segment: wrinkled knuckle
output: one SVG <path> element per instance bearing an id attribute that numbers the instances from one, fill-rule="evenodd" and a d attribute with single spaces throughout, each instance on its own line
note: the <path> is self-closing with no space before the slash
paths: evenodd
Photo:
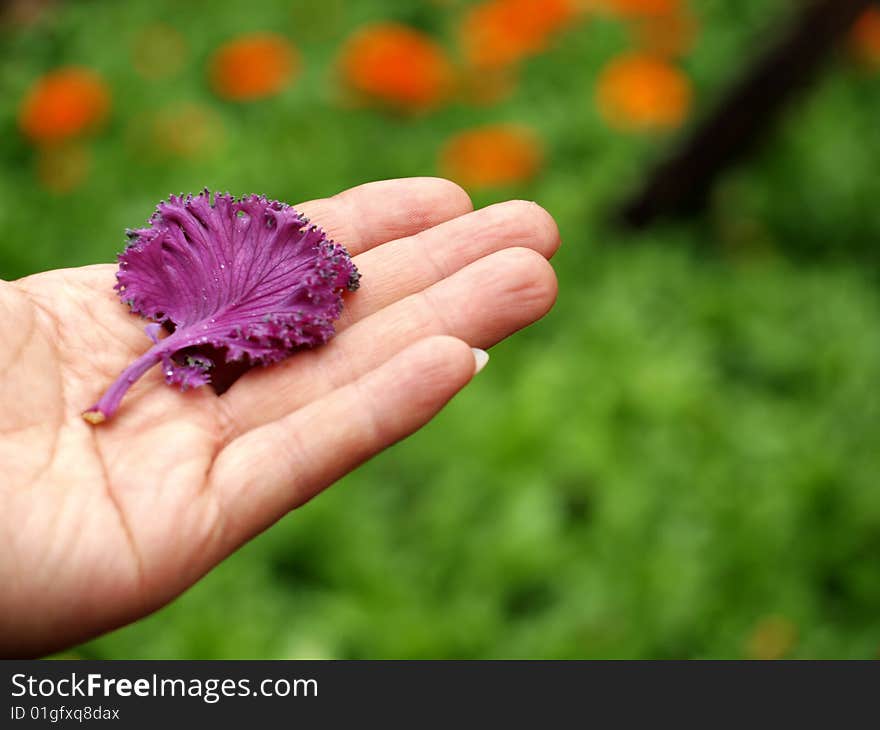
<path id="1" fill-rule="evenodd" d="M 434 300 L 431 289 L 427 289 L 418 295 L 415 299 L 419 304 L 406 314 L 406 321 L 401 321 L 400 326 L 405 327 L 411 327 L 417 336 L 428 337 L 440 335 L 449 331 L 449 327 L 441 309 Z"/>
<path id="2" fill-rule="evenodd" d="M 228 399 L 219 397 L 212 400 L 216 412 L 215 429 L 213 436 L 213 441 L 215 452 L 219 452 L 222 448 L 233 440 L 241 431 L 236 415 Z"/>

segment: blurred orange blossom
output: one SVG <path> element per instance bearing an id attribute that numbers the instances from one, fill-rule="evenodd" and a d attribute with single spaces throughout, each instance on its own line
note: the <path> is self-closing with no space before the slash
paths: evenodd
<path id="1" fill-rule="evenodd" d="M 287 39 L 275 33 L 255 33 L 240 36 L 220 47 L 212 57 L 209 67 L 209 75 L 212 88 L 222 98 L 233 101 L 254 101 L 272 96 L 280 92 L 290 81 L 299 68 L 299 54 Z"/>
<path id="2" fill-rule="evenodd" d="M 52 144 L 91 131 L 106 117 L 110 104 L 109 91 L 100 76 L 89 69 L 77 67 L 63 67 L 50 72 L 38 79 L 27 93 L 19 109 L 19 125 L 24 134 L 34 142 L 40 144 Z"/>
<path id="3" fill-rule="evenodd" d="M 581 3 L 576 0 L 489 0 L 470 9 L 463 20 L 460 32 L 462 46 L 467 61 L 472 65 L 482 68 L 496 68 L 516 63 L 545 49 L 553 34 L 567 27 L 581 15 Z"/>
<path id="4" fill-rule="evenodd" d="M 443 174 L 467 187 L 482 188 L 513 184 L 531 179 L 539 171 L 543 158 L 541 146 L 535 134 L 526 127 L 507 125 L 490 125 L 461 133 L 450 139 L 441 152 L 440 165 Z"/>
<path id="5" fill-rule="evenodd" d="M 351 90 L 363 96 L 405 111 L 422 111 L 434 107 L 447 98 L 453 87 L 454 70 L 443 49 L 426 34 L 406 26 L 394 23 L 382 23 L 364 27 L 349 39 L 342 50 L 339 65 L 344 82 Z"/>
<path id="6" fill-rule="evenodd" d="M 616 129 L 636 131 L 657 131 L 677 128 L 686 120 L 692 101 L 692 89 L 689 79 L 677 68 L 663 58 L 643 53 L 631 53 L 614 58 L 601 72 L 596 93 L 599 109 L 608 123 Z"/>

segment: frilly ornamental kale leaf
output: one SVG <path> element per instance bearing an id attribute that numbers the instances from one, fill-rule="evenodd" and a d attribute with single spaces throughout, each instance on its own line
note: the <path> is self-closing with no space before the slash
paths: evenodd
<path id="1" fill-rule="evenodd" d="M 119 256 L 116 291 L 133 312 L 153 321 L 144 328 L 154 347 L 127 367 L 94 406 L 82 414 L 89 423 L 99 424 L 115 413 L 125 392 L 150 368 L 161 363 L 166 382 L 184 389 L 208 383 L 218 352 L 229 362 L 239 361 L 252 366 L 280 361 L 298 350 L 324 344 L 334 333 L 333 323 L 342 311 L 342 289 L 357 290 L 360 277 L 348 253 L 292 207 L 254 195 L 237 200 L 228 194 L 212 196 L 206 189 L 199 196 L 171 197 L 159 205 L 146 228 L 127 231 L 129 245 Z M 161 330 L 171 331 L 167 337 L 159 339 Z"/>

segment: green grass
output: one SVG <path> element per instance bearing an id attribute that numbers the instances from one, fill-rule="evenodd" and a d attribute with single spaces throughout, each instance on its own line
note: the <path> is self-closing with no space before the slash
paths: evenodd
<path id="1" fill-rule="evenodd" d="M 235 3 L 67 3 L 44 23 L 0 37 L 0 276 L 11 279 L 40 269 L 110 260 L 121 245 L 123 228 L 141 223 L 160 197 L 206 186 L 294 201 L 323 195 L 369 179 L 436 173 L 436 152 L 450 133 L 484 123 L 510 120 L 532 125 L 547 142 L 547 169 L 530 185 L 474 195 L 480 205 L 511 196 L 537 200 L 557 217 L 566 244 L 554 262 L 561 284 L 559 305 L 544 321 L 495 349 L 487 370 L 427 429 L 379 457 L 250 544 L 173 604 L 146 620 L 80 647 L 76 656 L 101 658 L 739 657 L 762 620 L 781 615 L 797 632 L 790 656 L 874 658 L 880 646 L 880 397 L 880 299 L 877 286 L 880 177 L 880 81 L 841 61 L 751 160 L 724 180 L 703 219 L 627 236 L 607 225 L 609 211 L 669 141 L 622 136 L 603 127 L 591 94 L 600 66 L 627 43 L 620 26 L 597 20 L 566 35 L 552 51 L 527 64 L 518 93 L 496 107 L 477 108 L 458 103 L 415 120 L 341 108 L 330 68 L 335 53 L 348 32 L 368 20 L 393 18 L 411 22 L 450 42 L 457 6 L 399 1 Z M 114 91 L 113 121 L 93 143 L 94 166 L 86 185 L 64 197 L 42 191 L 33 173 L 33 153 L 15 129 L 16 104 L 34 77 L 62 61 L 89 64 L 106 75 Z M 307 65 L 301 81 L 279 98 L 249 107 L 213 100 L 204 81 L 204 60 L 218 43 L 242 31 L 276 29 L 297 41 Z M 694 1 L 704 31 L 686 65 L 705 105 L 753 48 L 753 37 L 781 3 Z M 191 162 L 158 159 L 136 141 L 137 120 L 160 106 L 188 98 L 211 106 L 222 119 L 226 142 Z M 140 80 L 129 62 L 132 35 L 157 18 L 173 24 L 187 39 L 191 56 L 179 75 L 157 83 Z"/>

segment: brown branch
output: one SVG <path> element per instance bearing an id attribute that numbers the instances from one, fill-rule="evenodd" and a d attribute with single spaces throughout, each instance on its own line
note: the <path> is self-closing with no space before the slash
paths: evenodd
<path id="1" fill-rule="evenodd" d="M 795 94 L 814 80 L 841 38 L 873 0 L 810 0 L 777 41 L 750 66 L 710 113 L 688 136 L 671 157 L 658 165 L 641 188 L 621 209 L 620 216 L 624 224 L 630 227 L 643 227 L 660 217 L 692 214 L 700 211 L 705 205 L 708 193 L 719 176 L 736 161 L 746 156 L 770 130 L 784 107 Z"/>

